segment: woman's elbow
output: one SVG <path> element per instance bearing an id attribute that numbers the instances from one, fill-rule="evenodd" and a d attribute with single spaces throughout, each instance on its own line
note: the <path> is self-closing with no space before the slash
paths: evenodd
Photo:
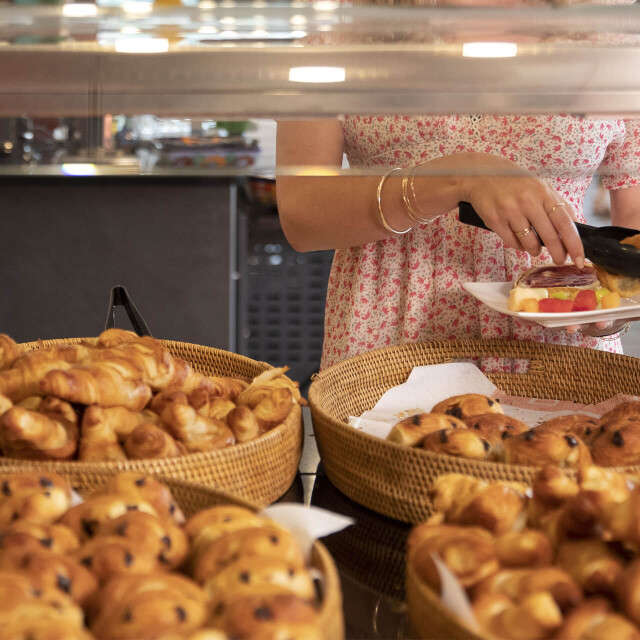
<path id="1" fill-rule="evenodd" d="M 293 210 L 285 204 L 278 202 L 278 210 L 281 226 L 287 240 L 294 249 L 299 252 L 309 252 L 317 249 L 313 244 L 312 240 L 313 236 L 310 229 L 308 229 L 298 211 Z"/>

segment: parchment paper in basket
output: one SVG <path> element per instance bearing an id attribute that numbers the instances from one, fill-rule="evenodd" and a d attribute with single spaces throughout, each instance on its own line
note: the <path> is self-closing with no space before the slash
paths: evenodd
<path id="1" fill-rule="evenodd" d="M 315 540 L 339 531 L 355 523 L 354 519 L 314 506 L 306 507 L 299 504 L 284 503 L 270 506 L 263 510 L 260 514 L 275 521 L 290 531 L 300 544 L 308 561 L 312 546 Z"/>
<path id="2" fill-rule="evenodd" d="M 474 632 L 479 632 L 479 626 L 476 619 L 469 599 L 463 587 L 455 576 L 437 554 L 430 554 L 438 572 L 441 584 L 441 592 L 440 597 L 443 604 Z"/>
<path id="3" fill-rule="evenodd" d="M 348 418 L 350 425 L 376 437 L 386 438 L 392 426 L 406 417 L 423 412 L 430 412 L 437 403 L 450 397 L 466 393 L 477 393 L 499 399 L 505 413 L 532 426 L 556 416 L 579 412 L 591 413 L 584 404 L 548 399 L 534 399 L 508 395 L 499 389 L 472 363 L 448 363 L 442 364 L 414 367 L 406 382 L 385 392 L 373 409 L 365 412 L 361 416 Z"/>

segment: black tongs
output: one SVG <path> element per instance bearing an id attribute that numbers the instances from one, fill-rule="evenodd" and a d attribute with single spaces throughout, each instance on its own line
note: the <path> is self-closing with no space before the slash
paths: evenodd
<path id="1" fill-rule="evenodd" d="M 640 234 L 639 230 L 616 226 L 609 226 L 597 227 L 581 223 L 575 223 L 579 235 L 582 241 L 586 258 L 611 273 L 626 276 L 640 278 L 640 251 L 630 244 L 620 244 L 620 241 L 631 236 Z M 489 230 L 471 204 L 466 202 L 459 202 L 459 219 L 462 223 Z"/>

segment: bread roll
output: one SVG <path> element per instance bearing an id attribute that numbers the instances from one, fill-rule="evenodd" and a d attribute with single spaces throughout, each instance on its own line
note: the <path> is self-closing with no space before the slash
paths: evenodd
<path id="1" fill-rule="evenodd" d="M 433 432 L 448 429 L 466 428 L 466 425 L 459 419 L 445 414 L 427 413 L 419 413 L 404 419 L 396 424 L 391 430 L 387 437 L 389 441 L 407 446 L 418 446 L 424 439 L 428 435 Z"/>
<path id="2" fill-rule="evenodd" d="M 490 413 L 504 413 L 502 408 L 497 400 L 480 394 L 464 394 L 462 395 L 454 396 L 436 404 L 431 411 L 433 413 L 442 413 L 453 416 L 457 418 L 464 419 L 479 415 Z"/>

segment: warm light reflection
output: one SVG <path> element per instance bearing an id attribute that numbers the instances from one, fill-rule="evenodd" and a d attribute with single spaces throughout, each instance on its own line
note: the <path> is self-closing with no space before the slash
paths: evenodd
<path id="1" fill-rule="evenodd" d="M 513 57 L 517 55 L 517 44 L 510 42 L 468 42 L 463 44 L 463 57 L 470 57 L 493 58 L 502 57 Z"/>
<path id="2" fill-rule="evenodd" d="M 97 15 L 97 7 L 95 4 L 85 3 L 68 3 L 63 5 L 62 10 L 64 16 L 69 17 L 88 17 Z"/>
<path id="3" fill-rule="evenodd" d="M 344 82 L 346 77 L 346 70 L 342 67 L 319 67 L 308 66 L 304 67 L 293 67 L 289 69 L 289 81 L 293 82 L 314 83 L 331 83 Z"/>
<path id="4" fill-rule="evenodd" d="M 339 5 L 335 0 L 319 0 L 313 3 L 313 9 L 317 11 L 333 11 L 337 9 Z"/>
<path id="5" fill-rule="evenodd" d="M 291 37 L 294 38 L 302 38 L 306 37 L 307 33 L 306 31 L 296 30 L 298 31 L 292 31 L 291 33 Z"/>
<path id="6" fill-rule="evenodd" d="M 86 163 L 62 163 L 62 174 L 69 176 L 91 176 L 96 174 L 96 167 L 94 164 Z"/>
<path id="7" fill-rule="evenodd" d="M 197 29 L 198 33 L 205 34 L 214 34 L 218 32 L 218 28 L 211 26 L 203 26 Z"/>
<path id="8" fill-rule="evenodd" d="M 117 38 L 115 41 L 115 51 L 123 53 L 160 53 L 169 51 L 169 41 L 165 38 Z"/>
<path id="9" fill-rule="evenodd" d="M 125 2 L 122 6 L 123 10 L 127 13 L 137 14 L 150 13 L 153 7 L 153 3 L 134 0 L 134 1 Z"/>

